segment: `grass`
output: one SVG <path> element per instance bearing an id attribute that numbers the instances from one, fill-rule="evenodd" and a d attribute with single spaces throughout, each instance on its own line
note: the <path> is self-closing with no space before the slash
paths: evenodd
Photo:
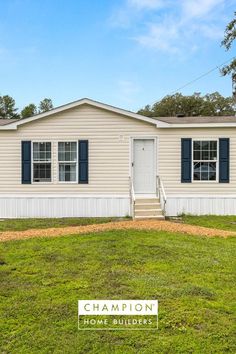
<path id="1" fill-rule="evenodd" d="M 236 231 L 236 216 L 216 216 L 214 215 L 198 216 L 185 215 L 181 218 L 184 223 L 193 225 L 202 226 L 206 227 L 219 229 L 232 231 Z"/>
<path id="2" fill-rule="evenodd" d="M 30 229 L 36 229 L 55 228 L 71 226 L 77 226 L 94 224 L 112 222 L 110 221 L 124 220 L 121 218 L 112 218 L 106 217 L 108 218 L 45 218 L 39 219 L 41 218 L 29 219 L 0 219 L 0 232 L 5 231 L 22 231 Z"/>
<path id="3" fill-rule="evenodd" d="M 166 353 L 236 353 L 236 347 L 234 331 L 235 317 L 235 271 L 236 267 L 235 238 L 222 239 L 190 236 L 163 232 L 125 230 L 85 235 L 46 239 L 33 239 L 0 243 L 0 314 L 1 321 L 0 353 L 30 354 L 35 353 L 90 353 L 95 354 Z M 78 331 L 77 326 L 77 299 L 159 299 L 159 330 L 150 332 L 140 331 Z"/>

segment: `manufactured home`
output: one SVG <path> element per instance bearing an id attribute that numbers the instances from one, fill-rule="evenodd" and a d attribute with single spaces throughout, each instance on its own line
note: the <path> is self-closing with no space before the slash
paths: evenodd
<path id="1" fill-rule="evenodd" d="M 0 218 L 57 217 L 88 217 L 133 216 L 137 218 L 163 218 L 163 216 L 175 216 L 181 213 L 231 215 L 236 215 L 236 117 L 163 117 L 151 118 L 88 99 L 82 99 L 26 119 L 16 120 L 0 120 Z"/>

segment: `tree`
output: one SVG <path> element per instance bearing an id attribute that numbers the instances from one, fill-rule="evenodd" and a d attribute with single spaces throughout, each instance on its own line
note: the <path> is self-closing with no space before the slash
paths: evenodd
<path id="1" fill-rule="evenodd" d="M 24 107 L 21 112 L 21 118 L 25 118 L 30 117 L 36 114 L 37 114 L 37 108 L 35 104 L 32 103 L 30 104 L 29 105 Z"/>
<path id="2" fill-rule="evenodd" d="M 153 117 L 158 117 L 177 116 L 178 114 L 182 114 L 186 116 L 215 116 L 230 115 L 234 115 L 236 109 L 234 100 L 230 97 L 224 97 L 217 92 L 216 92 L 203 96 L 199 93 L 195 93 L 189 96 L 185 96 L 180 93 L 176 93 L 175 95 L 169 95 L 164 97 L 161 101 L 157 102 L 152 106 L 148 105 L 142 109 L 138 111 L 138 113 L 146 116 Z"/>
<path id="3" fill-rule="evenodd" d="M 236 13 L 235 11 L 233 20 L 226 26 L 224 38 L 222 42 L 221 41 L 221 45 L 225 47 L 226 51 L 230 50 L 234 41 L 235 41 L 236 37 Z M 228 74 L 232 74 L 232 77 L 235 78 L 236 76 L 236 58 L 234 58 L 229 65 L 225 66 L 221 69 L 221 71 L 224 76 Z"/>
<path id="4" fill-rule="evenodd" d="M 236 108 L 234 99 L 231 97 L 224 97 L 217 92 L 213 92 L 215 93 L 208 94 L 204 96 L 205 104 L 204 114 L 207 115 L 215 115 L 219 116 L 226 115 L 224 116 L 231 115 L 235 115 Z"/>
<path id="5" fill-rule="evenodd" d="M 41 113 L 51 110 L 53 108 L 53 104 L 51 99 L 47 98 L 43 99 L 39 104 L 39 113 Z"/>
<path id="6" fill-rule="evenodd" d="M 5 119 L 14 119 L 19 118 L 19 115 L 17 113 L 17 109 L 15 106 L 15 100 L 11 97 L 8 95 L 3 95 L 5 96 L 0 96 L 0 118 Z"/>

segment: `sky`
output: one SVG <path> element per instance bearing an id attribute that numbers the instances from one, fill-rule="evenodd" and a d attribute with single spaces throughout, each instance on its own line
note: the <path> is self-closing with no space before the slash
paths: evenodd
<path id="1" fill-rule="evenodd" d="M 231 20 L 236 9 L 236 0 L 85 0 L 0 0 L 0 95 L 9 95 L 14 98 L 19 109 L 30 103 L 38 104 L 40 100 L 46 97 L 51 98 L 55 107 L 85 97 L 130 110 L 136 111 L 147 104 L 152 104 L 181 87 L 236 55 L 235 44 L 229 53 L 220 46 L 226 24 Z M 186 95 L 199 91 L 203 94 L 218 91 L 223 95 L 230 96 L 232 92 L 231 77 L 222 77 L 218 69 L 179 91 Z"/>

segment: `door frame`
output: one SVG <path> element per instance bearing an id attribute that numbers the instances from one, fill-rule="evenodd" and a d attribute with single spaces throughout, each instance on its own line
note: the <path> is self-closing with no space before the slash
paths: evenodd
<path id="1" fill-rule="evenodd" d="M 129 173 L 133 184 L 134 180 L 134 168 L 133 164 L 134 160 L 134 140 L 154 140 L 154 172 L 155 176 L 154 177 L 156 181 L 156 177 L 158 174 L 159 169 L 158 156 L 159 158 L 158 149 L 158 143 L 159 141 L 158 136 L 152 135 L 148 136 L 146 135 L 144 136 L 140 135 L 141 136 L 137 135 L 138 136 L 134 136 L 130 137 L 130 141 L 129 168 Z M 145 193 L 141 193 L 139 194 L 143 194 Z"/>

